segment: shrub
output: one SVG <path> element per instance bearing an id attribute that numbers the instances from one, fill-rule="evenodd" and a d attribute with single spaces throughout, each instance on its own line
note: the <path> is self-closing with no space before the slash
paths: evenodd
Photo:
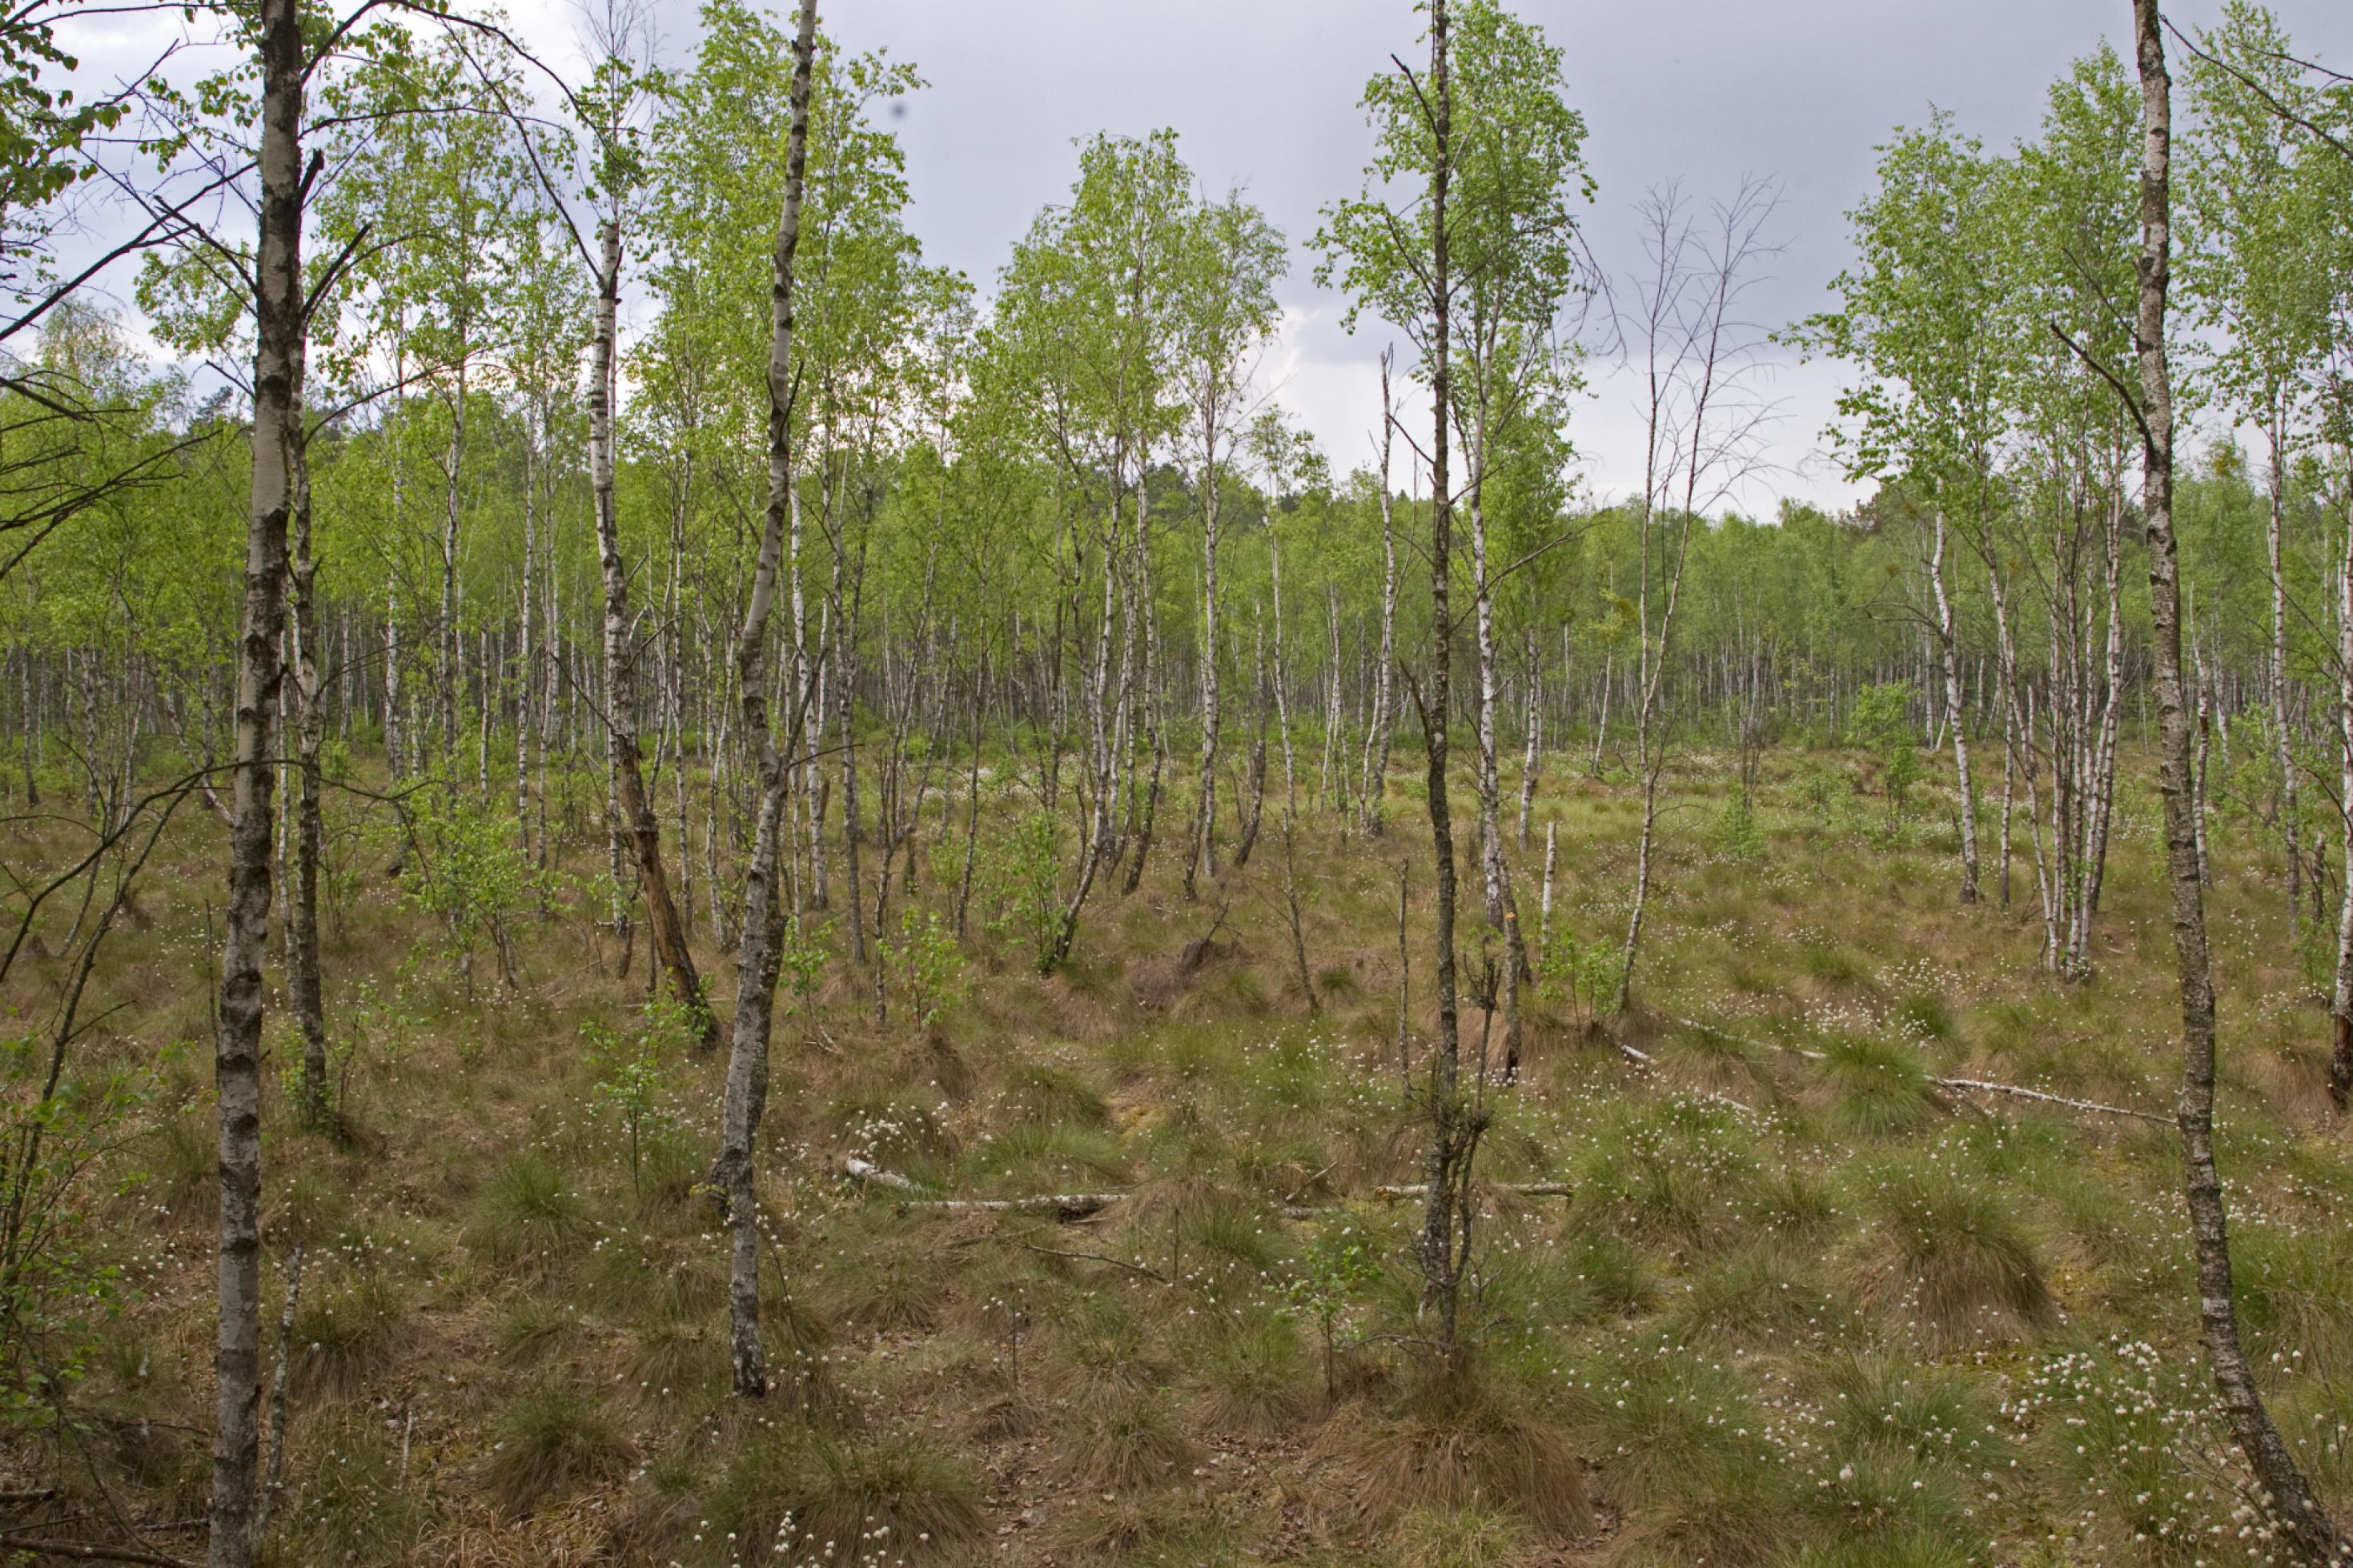
<path id="1" fill-rule="evenodd" d="M 621 1033 L 591 1022 L 582 1027 L 581 1036 L 596 1077 L 593 1088 L 596 1103 L 616 1121 L 627 1153 L 633 1195 L 643 1197 L 644 1147 L 676 1125 L 678 1111 L 670 1088 L 677 1058 L 696 1037 L 698 1026 L 689 1010 L 666 994 L 647 1003 L 636 1027 Z"/>
<path id="2" fill-rule="evenodd" d="M 475 802 L 466 789 L 446 783 L 408 795 L 409 842 L 403 863 L 403 886 L 412 906 L 435 919 L 443 927 L 449 954 L 471 995 L 475 951 L 487 938 L 507 984 L 516 983 L 512 925 L 526 910 L 547 900 L 555 889 L 547 874 L 537 870 L 524 853 L 513 817 L 497 807 Z"/>
<path id="3" fill-rule="evenodd" d="M 1614 1005 L 1623 974 L 1623 949 L 1605 937 L 1583 942 L 1572 931 L 1561 931 L 1534 957 L 1533 965 L 1539 995 L 1567 1004 L 1574 1014 L 1588 1020 L 1598 1019 L 1605 1010 Z"/>
<path id="4" fill-rule="evenodd" d="M 909 908 L 902 912 L 897 939 L 881 943 L 881 963 L 899 975 L 902 993 L 919 1026 L 929 1028 L 944 1012 L 963 1005 L 970 988 L 968 966 L 952 931 L 937 912 Z"/>
<path id="5" fill-rule="evenodd" d="M 1902 821 L 1911 790 L 1920 778 L 1921 765 L 1917 733 L 1910 712 L 1914 693 L 1909 682 L 1893 682 L 1864 687 L 1858 694 L 1850 716 L 1850 732 L 1854 742 L 1867 750 L 1880 763 L 1892 820 Z"/>
<path id="6" fill-rule="evenodd" d="M 975 894 L 984 931 L 997 946 L 1018 951 L 1030 963 L 1042 968 L 1050 962 L 1060 931 L 1054 820 L 1044 811 L 1032 809 L 1020 812 L 1002 831 L 984 836 L 975 863 Z"/>
<path id="7" fill-rule="evenodd" d="M 1330 1226 L 1318 1234 L 1301 1260 L 1285 1293 L 1291 1310 L 1305 1316 L 1316 1325 L 1326 1398 L 1336 1402 L 1335 1329 L 1356 1295 L 1377 1276 L 1378 1267 L 1367 1239 L 1355 1226 Z"/>

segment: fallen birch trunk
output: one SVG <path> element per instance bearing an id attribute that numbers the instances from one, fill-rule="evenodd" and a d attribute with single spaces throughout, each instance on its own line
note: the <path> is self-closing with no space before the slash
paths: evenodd
<path id="1" fill-rule="evenodd" d="M 998 1199 L 937 1197 L 909 1178 L 854 1157 L 844 1161 L 843 1169 L 848 1175 L 871 1184 L 913 1195 L 900 1200 L 902 1206 L 959 1213 L 1051 1212 L 1067 1220 L 1088 1217 L 1131 1194 L 1122 1192 L 1037 1194 Z M 1528 1197 L 1566 1197 L 1574 1194 L 1570 1184 L 1540 1182 L 1503 1184 L 1503 1189 Z M 1427 1196 L 1427 1184 L 1375 1186 L 1369 1195 L 1383 1202 Z M 1287 1218 L 1311 1217 L 1334 1211 L 1342 1205 L 1303 1205 L 1285 1204 L 1279 1210 Z"/>
<path id="2" fill-rule="evenodd" d="M 844 1170 L 854 1178 L 897 1191 L 919 1195 L 903 1200 L 905 1206 L 972 1213 L 1026 1211 L 1052 1211 L 1067 1218 L 1087 1217 L 1129 1195 L 1122 1192 L 1039 1194 L 1003 1199 L 946 1198 L 925 1195 L 926 1190 L 913 1180 L 854 1157 L 845 1162 Z"/>
<path id="3" fill-rule="evenodd" d="M 2065 1097 L 2029 1088 L 1984 1079 L 1948 1078 L 1928 1075 L 1925 1081 L 1940 1088 L 1958 1092 L 1979 1092 L 2001 1094 L 2081 1111 L 2129 1118 L 2168 1126 L 2175 1124 L 2172 1116 Z M 1676 1025 L 1755 1049 L 1779 1049 L 1816 1061 L 1826 1059 L 1823 1052 L 1778 1042 L 1759 1042 L 1696 1020 L 1670 1017 Z M 1651 1058 L 1630 1047 L 1620 1047 L 1630 1057 L 1648 1065 Z"/>

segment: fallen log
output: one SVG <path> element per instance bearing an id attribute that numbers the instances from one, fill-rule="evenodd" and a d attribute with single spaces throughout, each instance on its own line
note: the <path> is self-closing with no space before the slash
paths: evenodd
<path id="1" fill-rule="evenodd" d="M 1978 1092 L 2000 1094 L 2085 1112 L 2131 1118 L 2163 1125 L 2175 1125 L 2173 1117 L 2134 1109 L 2061 1096 L 2038 1089 L 1990 1080 L 1926 1075 L 1925 1082 L 1956 1092 Z M 1757 1050 L 1779 1049 L 1816 1061 L 1827 1059 L 1824 1052 L 1779 1042 L 1754 1040 L 1701 1021 L 1670 1016 L 1671 1023 Z M 1647 1064 L 1651 1058 L 1628 1047 L 1622 1047 Z"/>
<path id="2" fill-rule="evenodd" d="M 1932 1077 L 1928 1081 L 1953 1090 L 1999 1093 L 2084 1111 L 2132 1118 L 2167 1126 L 2176 1125 L 2174 1117 L 2133 1109 L 2067 1098 L 2027 1088 L 1986 1080 L 1936 1078 Z"/>
<path id="3" fill-rule="evenodd" d="M 996 1199 L 927 1196 L 928 1189 L 904 1176 L 853 1157 L 843 1163 L 847 1173 L 857 1179 L 897 1191 L 919 1195 L 901 1200 L 903 1206 L 954 1213 L 1053 1212 L 1065 1219 L 1082 1218 L 1096 1214 L 1129 1194 L 1121 1192 L 1054 1194 Z"/>
<path id="4" fill-rule="evenodd" d="M 1523 1196 L 1572 1196 L 1575 1189 L 1567 1183 L 1519 1183 L 1514 1184 L 1490 1184 Z M 1384 1201 L 1394 1201 L 1409 1197 L 1426 1197 L 1430 1190 L 1426 1183 L 1397 1185 L 1378 1185 L 1372 1189 L 1372 1195 Z"/>
<path id="5" fill-rule="evenodd" d="M 1089 1217 L 1131 1194 L 1122 1192 L 1033 1194 L 1008 1198 L 959 1198 L 934 1196 L 917 1182 L 853 1156 L 843 1163 L 843 1171 L 852 1178 L 898 1193 L 916 1194 L 897 1200 L 902 1207 L 960 1213 L 1050 1212 L 1065 1221 Z M 1566 1197 L 1573 1194 L 1574 1187 L 1562 1182 L 1504 1184 L 1501 1188 L 1527 1197 Z M 1371 1189 L 1370 1197 L 1388 1202 L 1428 1195 L 1428 1184 L 1383 1184 Z M 1289 1218 L 1316 1217 L 1345 1206 L 1339 1204 L 1307 1205 L 1286 1204 L 1278 1206 L 1281 1214 Z"/>

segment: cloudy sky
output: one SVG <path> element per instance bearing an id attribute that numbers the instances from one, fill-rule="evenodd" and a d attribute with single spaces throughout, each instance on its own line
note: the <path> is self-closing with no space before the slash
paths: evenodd
<path id="1" fill-rule="evenodd" d="M 1342 469 L 1365 460 L 1378 406 L 1373 363 L 1387 336 L 1371 323 L 1353 339 L 1339 327 L 1341 300 L 1314 286 L 1304 246 L 1324 204 L 1355 191 L 1371 142 L 1356 101 L 1366 76 L 1412 47 L 1419 28 L 1409 0 L 832 0 L 824 23 L 851 49 L 882 48 L 916 65 L 930 84 L 893 123 L 908 152 L 915 229 L 931 258 L 963 269 L 984 289 L 1038 210 L 1068 192 L 1079 141 L 1100 131 L 1138 135 L 1173 126 L 1187 162 L 1212 189 L 1243 186 L 1294 242 L 1294 268 L 1282 291 L 1291 324 L 1267 368 L 1283 400 Z M 1573 100 L 1588 119 L 1588 158 L 1600 187 L 1588 218 L 1589 245 L 1604 267 L 1623 271 L 1640 257 L 1632 205 L 1655 184 L 1674 178 L 1703 200 L 1764 175 L 1784 186 L 1772 276 L 1750 300 L 1760 323 L 1775 328 L 1817 309 L 1850 252 L 1842 214 L 1869 188 L 1876 142 L 1940 106 L 1996 148 L 2033 132 L 2048 86 L 2073 59 L 2129 29 L 2128 0 L 1519 0 L 1517 9 L 1563 47 Z M 1854 493 L 1821 450 L 1839 370 L 1784 361 L 1767 371 L 1785 414 L 1773 430 L 1772 469 L 1742 500 L 1762 513 L 1783 493 L 1839 505 Z M 1639 482 L 1641 438 L 1627 386 L 1598 363 L 1572 424 L 1588 492 L 1607 499 Z M 2341 0 L 2274 0 L 2304 53 L 2353 69 L 2353 6 Z M 554 65 L 578 61 L 574 0 L 508 0 L 520 31 Z M 689 0 L 651 0 L 665 57 L 690 55 L 697 29 Z M 2221 0 L 2178 0 L 2168 12 L 2185 26 L 2213 21 Z"/>

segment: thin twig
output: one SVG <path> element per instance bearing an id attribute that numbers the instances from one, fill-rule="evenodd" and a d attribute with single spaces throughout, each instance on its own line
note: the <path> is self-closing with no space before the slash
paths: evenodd
<path id="1" fill-rule="evenodd" d="M 195 1564 L 182 1559 L 134 1548 L 50 1542 L 0 1534 L 0 1550 L 76 1560 L 114 1562 L 153 1565 L 157 1568 L 195 1568 Z"/>

